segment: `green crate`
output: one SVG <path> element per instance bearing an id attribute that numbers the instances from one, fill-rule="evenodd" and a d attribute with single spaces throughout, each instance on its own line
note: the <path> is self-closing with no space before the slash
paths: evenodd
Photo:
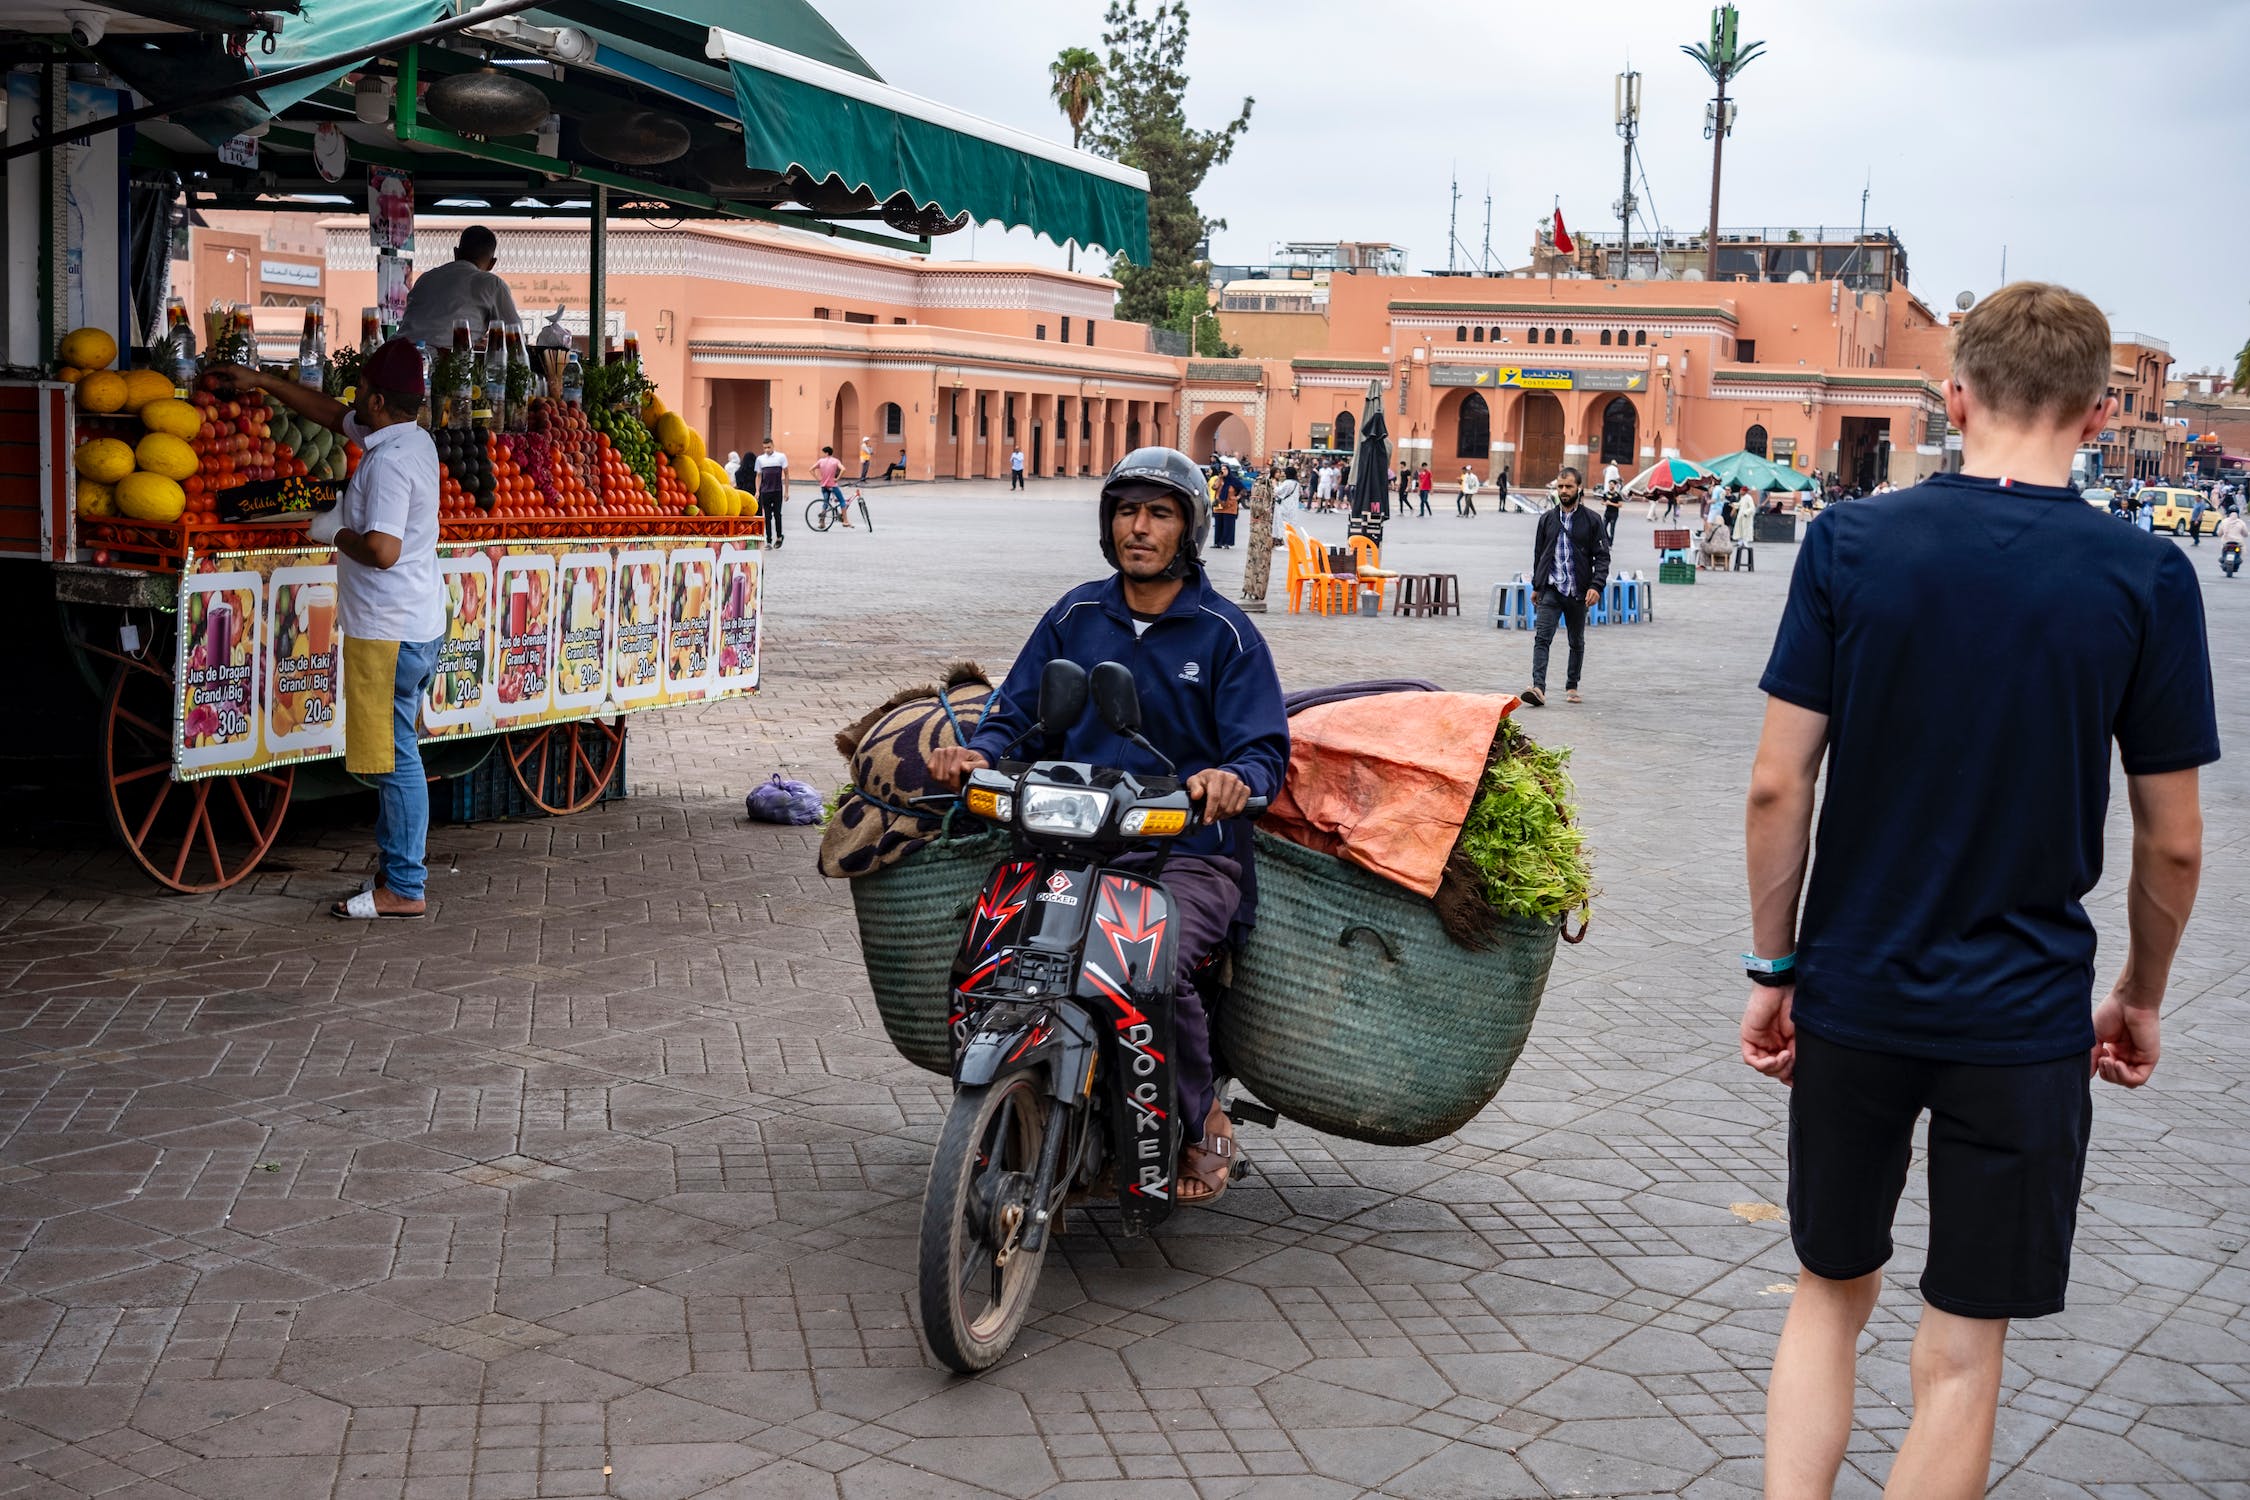
<path id="1" fill-rule="evenodd" d="M 1697 578 L 1697 568 L 1690 562 L 1666 561 L 1659 564 L 1658 583 L 1668 585 L 1675 584 L 1694 585 Z"/>

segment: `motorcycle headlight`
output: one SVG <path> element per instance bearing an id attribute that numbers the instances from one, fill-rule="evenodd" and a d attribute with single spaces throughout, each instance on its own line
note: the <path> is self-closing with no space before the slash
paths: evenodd
<path id="1" fill-rule="evenodd" d="M 1109 796 L 1102 791 L 1049 787 L 1033 787 L 1022 791 L 1020 821 L 1026 831 L 1050 836 L 1088 838 L 1099 832 L 1108 808 Z"/>

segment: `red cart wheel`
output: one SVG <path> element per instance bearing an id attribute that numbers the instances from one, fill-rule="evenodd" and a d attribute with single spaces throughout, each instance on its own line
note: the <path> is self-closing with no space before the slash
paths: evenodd
<path id="1" fill-rule="evenodd" d="M 528 799 L 545 812 L 555 815 L 570 815 L 593 807 L 611 782 L 624 753 L 625 732 L 621 721 L 587 719 L 562 722 L 508 733 L 502 746 L 510 771 Z"/>
<path id="2" fill-rule="evenodd" d="M 277 837 L 293 788 L 294 766 L 284 766 L 181 784 L 171 780 L 172 677 L 168 671 L 150 665 L 120 667 L 110 686 L 102 722 L 102 766 L 111 825 L 140 866 L 161 885 L 186 894 L 218 891 L 241 881 L 258 865 Z"/>

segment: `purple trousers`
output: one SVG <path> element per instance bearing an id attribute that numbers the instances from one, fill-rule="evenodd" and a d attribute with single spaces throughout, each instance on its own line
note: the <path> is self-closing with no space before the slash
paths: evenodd
<path id="1" fill-rule="evenodd" d="M 1224 944 L 1241 901 L 1241 867 L 1236 861 L 1216 855 L 1175 855 L 1165 862 L 1159 878 L 1172 898 L 1179 935 L 1174 1018 L 1175 1073 L 1183 1141 L 1200 1143 L 1216 1091 L 1210 1021 L 1201 995 L 1193 981 L 1196 970 Z M 1120 862 L 1130 868 L 1143 862 L 1129 859 Z"/>

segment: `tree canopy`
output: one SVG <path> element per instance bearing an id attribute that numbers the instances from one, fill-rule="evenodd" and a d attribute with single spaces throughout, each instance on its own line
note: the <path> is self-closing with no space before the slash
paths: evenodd
<path id="1" fill-rule="evenodd" d="M 1226 227 L 1224 219 L 1204 217 L 1193 198 L 1211 169 L 1227 160 L 1248 125 L 1254 101 L 1246 96 L 1236 117 L 1218 131 L 1190 128 L 1184 110 L 1189 15 L 1186 0 L 1158 0 L 1145 12 L 1139 0 L 1111 0 L 1104 20 L 1105 83 L 1091 115 L 1090 144 L 1149 176 L 1150 257 L 1145 265 L 1116 262 L 1112 271 L 1121 284 L 1119 318 L 1166 325 L 1173 314 L 1172 291 L 1193 288 L 1199 300 L 1208 281 L 1196 251 L 1211 231 Z"/>

